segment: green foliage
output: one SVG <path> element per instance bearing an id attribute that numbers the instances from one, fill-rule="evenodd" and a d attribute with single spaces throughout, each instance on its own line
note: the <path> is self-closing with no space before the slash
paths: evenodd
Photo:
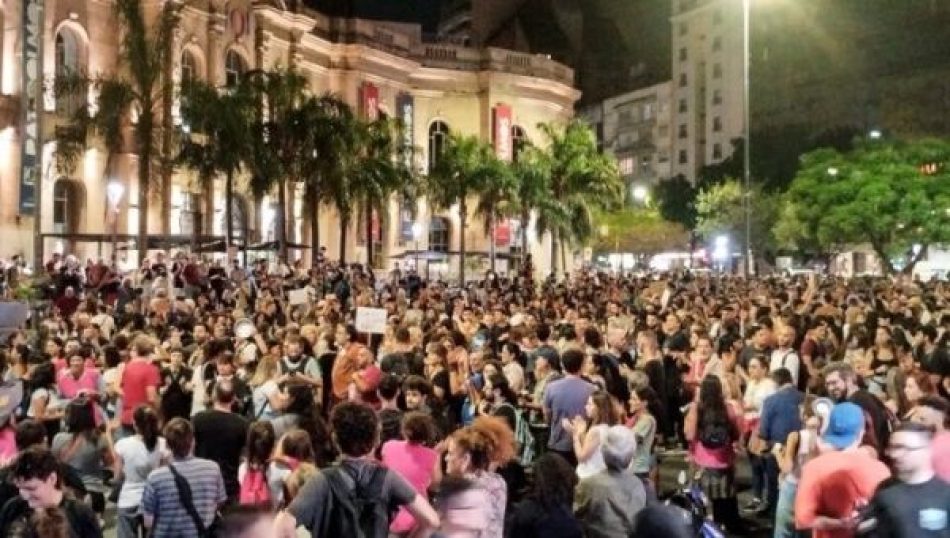
<path id="1" fill-rule="evenodd" d="M 677 223 L 689 229 L 694 228 L 696 221 L 696 211 L 695 204 L 697 189 L 681 174 L 667 180 L 659 182 L 653 189 L 653 195 L 660 215 L 666 220 Z"/>
<path id="2" fill-rule="evenodd" d="M 950 242 L 950 142 L 938 139 L 921 139 L 912 141 L 862 141 L 851 152 L 843 153 L 828 149 L 818 150 L 803 156 L 801 169 L 786 195 L 776 233 L 785 245 L 828 252 L 847 244 L 869 243 L 889 270 L 893 270 L 889 260 L 894 256 L 906 254 L 914 244 L 921 244 L 925 253 L 927 245 Z M 919 256 L 910 260 L 909 269 L 918 261 Z"/>
<path id="3" fill-rule="evenodd" d="M 593 246 L 596 250 L 605 251 L 617 250 L 642 254 L 651 254 L 672 250 L 684 250 L 689 248 L 689 232 L 682 224 L 671 222 L 663 218 L 658 210 L 653 208 L 637 208 L 629 207 L 616 211 L 598 215 L 596 220 L 598 227 L 598 237 Z"/>
<path id="4" fill-rule="evenodd" d="M 745 207 L 743 202 L 744 192 L 743 184 L 736 180 L 728 179 L 722 183 L 705 188 L 698 194 L 696 202 L 697 220 L 696 231 L 706 238 L 728 233 L 734 244 L 744 245 L 746 225 Z M 752 248 L 759 253 L 774 250 L 775 243 L 772 231 L 775 221 L 779 200 L 777 196 L 765 193 L 760 186 L 753 185 L 750 198 L 751 204 L 751 226 Z"/>

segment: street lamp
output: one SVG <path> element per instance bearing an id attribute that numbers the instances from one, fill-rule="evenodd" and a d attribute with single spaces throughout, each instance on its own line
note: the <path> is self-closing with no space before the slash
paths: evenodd
<path id="1" fill-rule="evenodd" d="M 838 175 L 839 171 L 836 167 L 829 167 L 827 170 L 828 175 L 834 177 Z"/>
<path id="2" fill-rule="evenodd" d="M 882 132 L 878 129 L 872 129 L 869 133 L 869 137 L 874 140 L 880 139 L 882 136 Z"/>
<path id="3" fill-rule="evenodd" d="M 714 245 L 714 249 L 712 254 L 713 258 L 719 262 L 721 270 L 724 269 L 726 261 L 730 258 L 729 245 L 729 237 L 726 235 L 720 235 L 715 238 Z"/>
<path id="4" fill-rule="evenodd" d="M 642 185 L 637 185 L 632 189 L 632 193 L 633 197 L 637 202 L 642 203 L 646 200 L 648 195 L 648 191 L 646 187 Z"/>
<path id="5" fill-rule="evenodd" d="M 743 166 L 744 187 L 745 239 L 747 263 L 745 270 L 746 276 L 751 276 L 754 272 L 754 264 L 752 255 L 751 236 L 751 192 L 750 111 L 750 16 L 751 0 L 743 0 L 743 109 L 744 122 Z"/>
<path id="6" fill-rule="evenodd" d="M 421 236 L 422 232 L 422 225 L 418 222 L 414 222 L 411 227 L 411 230 L 414 241 L 414 250 L 415 258 L 414 263 L 417 274 L 419 273 L 419 240 Z"/>
<path id="7" fill-rule="evenodd" d="M 118 267 L 117 246 L 117 233 L 119 213 L 119 204 L 124 193 L 124 185 L 120 182 L 116 180 L 111 180 L 106 187 L 106 192 L 112 215 L 112 250 L 113 264 Z M 139 248 L 145 248 L 140 245 Z"/>

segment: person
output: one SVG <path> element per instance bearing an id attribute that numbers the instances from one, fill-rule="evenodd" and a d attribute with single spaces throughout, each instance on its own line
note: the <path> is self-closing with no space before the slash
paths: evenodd
<path id="1" fill-rule="evenodd" d="M 354 402 L 342 402 L 334 407 L 331 413 L 332 437 L 343 457 L 340 463 L 322 471 L 309 480 L 286 509 L 280 512 L 275 519 L 273 535 L 277 538 L 292 538 L 299 524 L 317 536 L 327 536 L 335 526 L 356 522 L 344 521 L 343 513 L 333 508 L 341 495 L 355 495 L 376 505 L 373 519 L 365 526 L 359 525 L 367 537 L 386 538 L 391 523 L 388 508 L 405 506 L 422 529 L 439 527 L 439 517 L 428 501 L 397 473 L 386 469 L 373 462 L 372 457 L 379 434 L 379 425 L 375 412 L 370 407 Z M 384 517 L 380 517 L 379 504 L 388 509 Z"/>
<path id="2" fill-rule="evenodd" d="M 222 516 L 220 524 L 216 531 L 216 538 L 258 538 L 270 535 L 273 525 L 273 514 L 267 507 L 240 505 L 228 509 Z"/>
<path id="3" fill-rule="evenodd" d="M 815 397 L 811 396 L 801 404 L 798 414 L 803 425 L 800 430 L 790 432 L 784 443 L 775 443 L 772 448 L 772 453 L 782 474 L 782 480 L 777 497 L 773 530 L 773 538 L 805 538 L 811 535 L 809 531 L 800 532 L 795 528 L 794 504 L 803 465 L 818 455 L 818 442 L 820 435 L 822 417 L 818 416 L 813 405 Z"/>
<path id="4" fill-rule="evenodd" d="M 631 396 L 628 402 L 630 414 L 627 424 L 636 436 L 637 448 L 630 469 L 646 484 L 655 490 L 659 483 L 658 469 L 653 452 L 657 428 L 656 415 L 662 413 L 660 400 L 653 389 L 649 386 L 637 386 L 630 389 Z"/>
<path id="5" fill-rule="evenodd" d="M 611 538 L 619 536 L 627 536 L 632 532 L 634 522 L 639 511 L 646 507 L 646 492 L 641 480 L 628 470 L 636 450 L 636 440 L 632 431 L 626 427 L 617 425 L 607 429 L 602 442 L 602 449 L 605 469 L 580 481 L 575 492 L 574 503 L 574 511 L 584 530 L 584 535 L 588 538 Z"/>
<path id="6" fill-rule="evenodd" d="M 713 519 L 732 533 L 741 526 L 735 487 L 735 444 L 739 440 L 741 429 L 741 415 L 736 406 L 727 405 L 722 383 L 718 376 L 709 376 L 703 379 L 695 401 L 691 404 L 684 421 L 684 434 L 690 445 L 690 455 L 694 464 L 699 468 L 701 488 L 712 503 Z"/>
<path id="7" fill-rule="evenodd" d="M 506 537 L 511 538 L 583 538 L 583 528 L 573 513 L 572 508 L 574 492 L 578 479 L 573 469 L 562 457 L 554 453 L 544 453 L 532 465 L 534 479 L 531 491 L 526 498 L 516 505 L 511 516 Z"/>
<path id="8" fill-rule="evenodd" d="M 875 447 L 880 456 L 887 444 L 890 429 L 889 416 L 887 409 L 880 399 L 858 385 L 858 377 L 853 367 L 847 363 L 835 362 L 827 365 L 823 371 L 826 389 L 830 397 L 838 403 L 848 401 L 859 405 L 870 422 L 871 428 L 864 432 L 870 445 Z"/>
<path id="9" fill-rule="evenodd" d="M 229 380 L 219 380 L 213 388 L 214 403 L 212 409 L 198 413 L 191 419 L 194 428 L 195 456 L 216 462 L 221 470 L 229 502 L 236 503 L 240 487 L 238 479 L 238 469 L 242 452 L 247 439 L 248 421 L 242 416 L 232 412 L 235 398 L 234 387 Z"/>
<path id="10" fill-rule="evenodd" d="M 110 431 L 102 432 L 95 426 L 95 406 L 92 400 L 78 398 L 68 405 L 65 419 L 66 431 L 56 434 L 51 444 L 51 450 L 59 460 L 77 470 L 91 498 L 93 510 L 101 517 L 105 514 L 105 495 L 108 491 L 103 481 L 103 469 L 111 467 L 114 461 L 114 453 Z"/>
<path id="11" fill-rule="evenodd" d="M 132 346 L 133 355 L 122 371 L 120 385 L 122 392 L 120 422 L 122 426 L 121 436 L 134 435 L 133 416 L 134 411 L 139 405 L 146 404 L 155 407 L 158 402 L 158 389 L 161 384 L 160 370 L 150 361 L 155 349 L 151 337 L 140 335 L 134 339 Z"/>
<path id="12" fill-rule="evenodd" d="M 936 474 L 945 481 L 950 482 L 950 428 L 950 402 L 938 396 L 929 396 L 921 399 L 918 405 L 916 420 L 933 428 L 936 433 L 932 444 L 933 464 Z"/>
<path id="13" fill-rule="evenodd" d="M 573 435 L 562 427 L 564 419 L 573 420 L 576 416 L 583 415 L 589 397 L 597 388 L 581 378 L 580 374 L 586 358 L 583 352 L 576 349 L 568 349 L 562 354 L 561 359 L 565 374 L 562 378 L 549 383 L 544 391 L 543 404 L 544 415 L 551 428 L 548 444 L 549 449 L 561 455 L 573 466 L 577 467 L 577 461 L 573 448 Z"/>
<path id="14" fill-rule="evenodd" d="M 50 451 L 42 447 L 35 446 L 22 451 L 12 465 L 10 475 L 19 492 L 19 497 L 9 500 L 0 511 L 0 536 L 9 537 L 41 538 L 32 518 L 36 514 L 48 509 L 57 508 L 62 510 L 66 518 L 70 536 L 86 538 L 101 538 L 103 534 L 97 517 L 90 508 L 66 493 L 63 488 L 60 464 Z"/>
<path id="15" fill-rule="evenodd" d="M 193 374 L 192 370 L 183 363 L 183 350 L 179 347 L 175 347 L 168 350 L 169 362 L 161 371 L 162 384 L 160 389 L 161 403 L 161 416 L 166 422 L 176 417 L 189 418 L 193 387 L 191 381 Z"/>
<path id="16" fill-rule="evenodd" d="M 283 457 L 279 463 L 273 458 L 277 441 L 272 424 L 264 419 L 250 424 L 247 430 L 246 449 L 246 460 L 240 464 L 237 474 L 241 494 L 239 500 L 242 505 L 252 504 L 270 508 L 279 507 L 283 496 L 284 480 L 290 473 L 290 469 L 283 465 Z"/>
<path id="17" fill-rule="evenodd" d="M 285 376 L 284 379 L 292 379 L 297 382 L 306 383 L 312 386 L 318 400 L 321 400 L 321 391 L 323 384 L 320 367 L 315 357 L 304 355 L 304 343 L 301 337 L 295 335 L 285 338 L 285 347 L 287 354 L 279 362 L 281 376 Z"/>
<path id="18" fill-rule="evenodd" d="M 174 418 L 165 425 L 163 433 L 173 459 L 168 465 L 157 468 L 148 475 L 142 497 L 141 510 L 145 526 L 153 536 L 198 536 L 211 527 L 219 507 L 228 500 L 220 468 L 216 462 L 194 456 L 194 432 L 190 422 L 182 418 Z M 184 491 L 190 492 L 190 505 L 181 499 Z M 198 518 L 192 517 L 193 512 Z"/>
<path id="19" fill-rule="evenodd" d="M 872 526 L 876 535 L 898 538 L 913 538 L 944 537 L 950 535 L 950 484 L 936 476 L 932 463 L 931 446 L 934 430 L 926 425 L 906 421 L 891 435 L 888 450 L 898 480 L 878 489 L 870 501 L 869 518 L 860 525 L 862 532 Z"/>
<path id="20" fill-rule="evenodd" d="M 117 501 L 117 514 L 116 518 L 117 538 L 136 538 L 145 533 L 139 508 L 141 504 L 146 481 L 150 472 L 167 462 L 170 458 L 165 440 L 160 435 L 158 416 L 153 409 L 145 405 L 141 405 L 133 412 L 133 423 L 135 435 L 121 439 L 115 445 L 115 475 L 117 480 L 122 480 Z"/>
<path id="21" fill-rule="evenodd" d="M 258 420 L 275 420 L 288 405 L 288 398 L 286 392 L 282 391 L 278 382 L 280 369 L 280 364 L 268 354 L 260 359 L 249 382 L 252 392 L 253 419 Z"/>
<path id="22" fill-rule="evenodd" d="M 620 421 L 614 401 L 606 391 L 598 390 L 589 397 L 585 407 L 585 416 L 579 416 L 570 421 L 565 421 L 562 427 L 572 434 L 574 453 L 578 463 L 576 471 L 580 480 L 598 473 L 605 468 L 601 447 L 606 430 Z"/>
<path id="23" fill-rule="evenodd" d="M 821 437 L 822 453 L 804 465 L 795 498 L 794 513 L 796 529 L 812 531 L 814 538 L 850 538 L 854 536 L 854 512 L 871 498 L 880 483 L 890 476 L 889 470 L 877 457 L 873 447 L 862 447 L 865 425 L 865 416 L 861 407 L 851 402 L 843 402 L 834 405 L 829 416 L 826 429 Z"/>
<path id="24" fill-rule="evenodd" d="M 761 466 L 759 470 L 763 488 L 765 503 L 753 508 L 771 513 L 775 511 L 779 494 L 779 468 L 773 451 L 775 447 L 784 444 L 791 434 L 801 429 L 801 424 L 799 408 L 804 398 L 803 394 L 799 391 L 790 371 L 785 368 L 778 368 L 771 373 L 771 378 L 777 389 L 762 402 L 759 422 L 754 432 L 754 438 L 758 442 L 750 441 L 749 450 L 757 452 Z"/>
<path id="25" fill-rule="evenodd" d="M 397 472 L 413 486 L 418 494 L 426 496 L 429 489 L 440 482 L 442 471 L 438 452 L 430 447 L 436 436 L 436 425 L 430 416 L 416 412 L 412 412 L 405 415 L 402 422 L 402 440 L 390 440 L 381 447 L 381 462 L 387 467 Z M 415 521 L 409 511 L 401 507 L 399 512 L 390 527 L 390 534 L 407 535 L 415 526 Z"/>
<path id="26" fill-rule="evenodd" d="M 904 419 L 914 421 L 919 410 L 920 400 L 928 396 L 932 396 L 936 395 L 936 389 L 931 380 L 929 374 L 922 372 L 917 372 L 907 376 L 902 390 L 908 408 L 902 410 Z"/>
<path id="27" fill-rule="evenodd" d="M 747 433 L 751 432 L 748 450 L 753 479 L 752 490 L 752 498 L 744 509 L 753 511 L 771 510 L 774 506 L 777 493 L 777 486 L 768 480 L 775 466 L 765 460 L 770 459 L 768 451 L 758 450 L 756 435 L 764 401 L 776 391 L 777 386 L 773 380 L 768 374 L 768 365 L 763 355 L 754 355 L 748 359 L 746 366 L 748 373 L 746 387 L 742 402 L 744 411 L 743 420 Z"/>
<path id="28" fill-rule="evenodd" d="M 385 446 L 387 441 L 400 439 L 402 435 L 402 426 L 403 412 L 399 407 L 397 402 L 400 395 L 400 388 L 401 384 L 397 376 L 390 374 L 385 374 L 381 380 L 377 391 L 380 402 L 380 408 L 377 412 L 381 428 L 380 446 Z"/>
<path id="29" fill-rule="evenodd" d="M 769 369 L 771 373 L 781 368 L 787 369 L 791 375 L 793 380 L 793 384 L 798 385 L 799 373 L 801 365 L 801 360 L 794 347 L 796 332 L 794 327 L 790 325 L 781 325 L 776 332 L 777 347 L 771 353 L 769 364 Z"/>
<path id="30" fill-rule="evenodd" d="M 52 440 L 59 431 L 60 424 L 65 412 L 65 405 L 59 398 L 55 386 L 54 369 L 52 364 L 44 363 L 36 366 L 30 379 L 30 384 L 32 388 L 27 416 L 43 424 L 47 431 L 47 437 Z"/>

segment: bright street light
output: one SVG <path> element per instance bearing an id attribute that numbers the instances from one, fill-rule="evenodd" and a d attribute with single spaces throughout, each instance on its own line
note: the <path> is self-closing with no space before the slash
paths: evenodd
<path id="1" fill-rule="evenodd" d="M 418 241 L 421 237 L 422 233 L 422 225 L 418 222 L 414 222 L 411 227 L 412 237 L 413 235 L 414 240 Z"/>
<path id="2" fill-rule="evenodd" d="M 881 138 L 882 137 L 882 133 L 879 129 L 874 129 L 869 132 L 869 137 L 872 139 L 876 140 Z"/>
<path id="3" fill-rule="evenodd" d="M 646 187 L 641 185 L 636 185 L 632 190 L 633 198 L 639 202 L 643 202 L 648 197 L 648 191 Z"/>
<path id="4" fill-rule="evenodd" d="M 827 170 L 828 175 L 833 176 L 833 177 L 838 175 L 839 171 L 836 167 L 829 167 Z"/>
<path id="5" fill-rule="evenodd" d="M 108 183 L 106 190 L 107 198 L 113 211 L 117 211 L 119 203 L 124 193 L 124 185 L 120 182 L 116 180 L 113 180 Z"/>

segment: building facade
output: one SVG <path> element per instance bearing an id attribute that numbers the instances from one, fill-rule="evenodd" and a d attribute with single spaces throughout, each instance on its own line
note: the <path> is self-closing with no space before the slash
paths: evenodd
<path id="1" fill-rule="evenodd" d="M 291 13 L 283 2 L 187 1 L 172 44 L 174 79 L 198 78 L 223 86 L 248 70 L 292 67 L 307 78 L 312 94 L 336 93 L 363 115 L 399 117 L 407 125 L 411 144 L 419 149 L 415 164 L 423 173 L 451 131 L 494 141 L 500 154 L 510 155 L 518 138 L 537 139 L 539 122 L 569 120 L 580 93 L 573 86 L 573 70 L 544 57 L 495 48 L 477 48 L 428 42 L 418 25 L 335 18 L 306 9 Z M 21 203 L 25 190 L 21 155 L 32 131 L 23 112 L 31 96 L 42 92 L 37 119 L 48 138 L 38 146 L 42 159 L 34 185 L 40 192 L 41 232 L 54 235 L 44 242 L 45 256 L 54 251 L 71 252 L 83 258 L 109 255 L 110 246 L 68 238 L 77 234 L 136 234 L 140 217 L 147 219 L 150 234 L 223 234 L 225 206 L 223 178 L 214 183 L 209 204 L 193 172 L 176 168 L 167 189 L 169 215 L 162 214 L 161 193 L 152 193 L 147 216 L 138 211 L 137 156 L 130 150 L 107 159 L 101 144 L 91 139 L 76 165 L 66 173 L 55 166 L 55 145 L 48 137 L 75 107 L 91 104 L 58 98 L 49 87 L 59 72 L 78 71 L 94 75 L 116 71 L 120 33 L 112 4 L 85 0 L 46 0 L 36 43 L 26 40 L 15 22 L 35 12 L 36 0 L 21 0 L 4 3 L 0 107 L 0 153 L 0 233 L 4 238 L 0 257 L 33 253 L 33 210 Z M 447 255 L 432 268 L 451 275 L 458 270 L 456 252 L 462 232 L 476 262 L 490 249 L 483 224 L 472 217 L 465 231 L 459 229 L 458 209 L 437 212 L 420 199 L 414 209 L 393 199 L 387 211 L 372 218 L 378 256 L 371 262 L 385 269 L 407 251 L 438 251 Z M 252 202 L 246 178 L 238 179 L 233 204 L 235 236 L 248 243 L 275 239 L 276 197 L 266 196 L 260 204 Z M 318 207 L 321 238 L 308 237 L 310 226 L 304 223 L 301 193 L 290 189 L 290 241 L 326 246 L 332 259 L 340 249 L 340 222 L 332 207 Z M 43 92 L 25 91 L 24 45 L 41 50 Z M 347 234 L 347 260 L 365 261 L 365 219 L 353 219 Z M 550 249 L 548 239 L 534 235 L 533 222 L 524 226 L 538 269 L 547 268 Z M 106 187 L 111 180 L 125 186 L 112 230 L 113 214 Z M 515 240 L 520 223 L 509 223 L 507 242 L 496 236 L 502 251 Z M 147 19 L 153 23 L 162 3 L 143 1 Z M 511 132 L 501 133 L 496 125 L 505 125 Z M 134 262 L 136 253 L 130 250 L 126 259 Z"/>
<path id="2" fill-rule="evenodd" d="M 742 0 L 671 0 L 673 4 L 672 29 L 672 124 L 673 134 L 671 159 L 673 176 L 681 175 L 694 182 L 702 167 L 725 159 L 732 153 L 733 140 L 742 136 L 744 126 L 742 4 Z"/>
<path id="3" fill-rule="evenodd" d="M 627 187 L 627 199 L 634 199 L 646 192 L 659 181 L 670 177 L 672 144 L 671 121 L 671 82 L 666 82 L 613 97 L 581 110 L 580 114 L 594 127 L 603 150 L 615 156 L 620 170 Z"/>

